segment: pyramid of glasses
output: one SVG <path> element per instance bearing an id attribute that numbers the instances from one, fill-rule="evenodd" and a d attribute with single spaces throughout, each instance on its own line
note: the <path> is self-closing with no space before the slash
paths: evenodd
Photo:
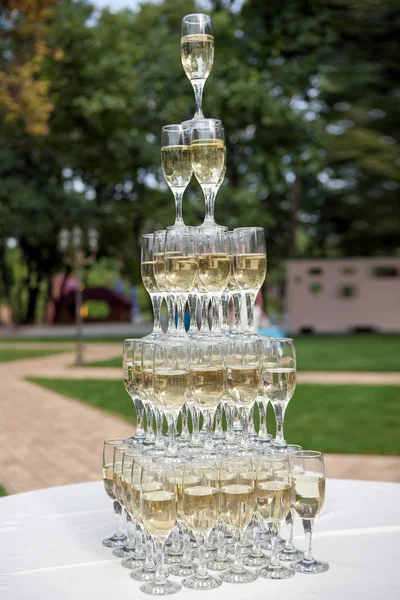
<path id="1" fill-rule="evenodd" d="M 183 67 L 194 88 L 197 112 L 191 121 L 162 127 L 161 158 L 164 176 L 175 198 L 176 217 L 174 226 L 143 236 L 141 264 L 142 281 L 151 298 L 154 315 L 153 333 L 141 339 L 125 339 L 123 350 L 123 375 L 125 387 L 135 406 L 137 425 L 133 438 L 105 441 L 102 478 L 118 519 L 126 517 L 127 537 L 118 525 L 116 533 L 102 544 L 111 547 L 135 580 L 145 582 L 140 590 L 153 596 L 177 592 L 182 586 L 164 572 L 164 561 L 171 576 L 182 577 L 184 587 L 207 590 L 217 587 L 224 581 L 231 583 L 253 582 L 258 577 L 284 580 L 297 572 L 317 573 L 327 570 L 328 564 L 312 558 L 311 547 L 304 553 L 293 546 L 293 517 L 298 513 L 311 544 L 311 526 L 324 503 L 325 487 L 323 455 L 284 441 L 284 413 L 296 387 L 296 359 L 293 339 L 270 339 L 259 335 L 254 324 L 254 303 L 266 276 L 266 250 L 264 230 L 256 226 L 230 230 L 214 223 L 214 198 L 224 178 L 227 159 L 222 121 L 203 117 L 201 104 L 204 84 L 211 70 L 214 54 L 214 41 L 210 16 L 196 13 L 183 18 L 181 45 Z M 205 200 L 205 220 L 198 228 L 184 225 L 181 199 L 193 173 L 202 187 Z M 275 440 L 266 432 L 267 403 L 271 403 L 277 420 Z M 168 328 L 163 332 L 159 315 L 164 300 L 168 308 Z M 287 542 L 278 535 L 283 521 L 289 526 Z M 185 325 L 186 305 L 191 321 Z M 179 417 L 181 422 L 180 435 L 176 430 Z"/>

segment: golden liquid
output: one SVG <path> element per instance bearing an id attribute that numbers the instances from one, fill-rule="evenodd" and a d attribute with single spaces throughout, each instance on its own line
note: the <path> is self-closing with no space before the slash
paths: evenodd
<path id="1" fill-rule="evenodd" d="M 198 269 L 198 278 L 208 292 L 222 292 L 227 287 L 230 276 L 231 260 L 231 256 L 228 254 L 216 254 L 201 255 L 199 256 Z"/>
<path id="2" fill-rule="evenodd" d="M 189 380 L 189 372 L 184 370 L 166 370 L 154 372 L 154 394 L 157 401 L 165 410 L 180 410 L 186 399 L 186 392 L 188 388 Z"/>
<path id="3" fill-rule="evenodd" d="M 141 487 L 140 483 L 134 483 L 132 490 L 133 495 L 132 506 L 134 515 L 136 519 L 142 523 L 140 501 Z M 155 481 L 142 482 L 142 492 L 150 492 L 162 490 L 162 483 Z M 140 477 L 140 468 L 138 473 Z"/>
<path id="4" fill-rule="evenodd" d="M 325 498 L 325 478 L 317 475 L 299 474 L 293 474 L 293 506 L 300 518 L 307 519 L 312 519 L 318 516 L 323 506 Z"/>
<path id="5" fill-rule="evenodd" d="M 161 291 L 168 291 L 169 287 L 168 283 L 167 285 L 165 264 L 164 253 L 154 253 L 154 261 L 153 265 L 154 273 L 155 280 L 158 287 Z"/>
<path id="6" fill-rule="evenodd" d="M 190 292 L 194 285 L 198 269 L 198 264 L 196 256 L 193 255 L 189 256 L 174 256 L 166 255 L 166 275 L 168 284 L 170 289 L 175 292 Z"/>
<path id="7" fill-rule="evenodd" d="M 223 486 L 234 481 L 236 477 L 236 474 L 225 471 L 221 471 L 205 470 L 205 476 L 209 479 L 210 485 L 219 489 Z"/>
<path id="8" fill-rule="evenodd" d="M 294 393 L 296 385 L 296 371 L 292 369 L 279 368 L 281 369 L 263 369 L 262 374 L 265 396 L 272 402 L 270 403 L 278 402 L 282 404 L 287 404 L 290 400 Z"/>
<path id="9" fill-rule="evenodd" d="M 255 493 L 254 486 L 245 484 L 233 483 L 221 487 L 220 496 L 220 511 L 221 517 L 226 524 L 242 531 L 248 526 L 252 518 L 255 506 Z"/>
<path id="10" fill-rule="evenodd" d="M 234 400 L 235 403 L 239 405 L 247 405 L 253 402 L 261 385 L 261 368 L 250 366 L 238 365 L 240 366 L 227 366 L 227 387 Z"/>
<path id="11" fill-rule="evenodd" d="M 154 272 L 154 266 L 152 260 L 147 262 L 141 262 L 141 274 L 144 286 L 148 293 L 155 293 L 159 291 L 158 285 L 157 285 Z"/>
<path id="12" fill-rule="evenodd" d="M 141 504 L 141 510 L 143 522 L 148 531 L 153 535 L 158 535 L 167 536 L 174 529 L 176 518 L 176 494 L 167 490 L 159 490 L 155 491 L 142 493 Z"/>
<path id="13" fill-rule="evenodd" d="M 123 367 L 123 379 L 125 388 L 128 394 L 132 396 L 134 393 L 133 373 L 133 369 L 132 364 L 124 364 Z"/>
<path id="14" fill-rule="evenodd" d="M 143 395 L 150 397 L 152 397 L 153 391 L 153 370 L 154 369 L 150 368 L 151 369 L 145 368 L 142 373 L 140 391 Z"/>
<path id="15" fill-rule="evenodd" d="M 218 495 L 215 487 L 207 486 L 195 486 L 183 490 L 183 512 L 186 523 L 191 530 L 206 533 L 210 531 L 214 526 L 218 517 Z"/>
<path id="16" fill-rule="evenodd" d="M 261 481 L 257 483 L 257 501 L 258 511 L 265 520 L 272 521 L 281 521 L 286 518 L 291 505 L 292 495 L 292 489 L 289 483 L 278 481 Z"/>
<path id="17" fill-rule="evenodd" d="M 161 160 L 163 173 L 167 183 L 171 189 L 180 188 L 186 188 L 192 176 L 191 153 L 190 146 L 181 146 L 167 146 L 162 148 L 161 153 Z"/>
<path id="18" fill-rule="evenodd" d="M 214 54 L 214 37 L 206 34 L 193 34 L 181 37 L 181 59 L 184 70 L 189 80 L 206 79 L 210 72 L 213 64 Z"/>
<path id="19" fill-rule="evenodd" d="M 177 510 L 179 518 L 183 518 L 183 471 L 178 472 L 175 470 L 176 479 L 177 495 Z M 195 475 L 187 475 L 185 478 L 185 488 L 187 489 L 194 486 L 198 486 L 201 482 L 201 478 Z"/>
<path id="20" fill-rule="evenodd" d="M 225 388 L 225 372 L 224 368 L 214 367 L 200 367 L 192 367 L 190 373 L 190 380 L 192 393 L 196 401 L 201 407 L 212 408 L 217 406 Z"/>
<path id="21" fill-rule="evenodd" d="M 235 280 L 241 289 L 247 290 L 257 290 L 261 288 L 266 276 L 266 254 L 242 254 L 242 255 L 233 255 L 234 266 L 233 264 Z"/>
<path id="22" fill-rule="evenodd" d="M 125 477 L 122 477 L 122 491 L 124 502 L 124 506 L 130 515 L 133 516 L 134 513 L 133 508 L 133 498 L 131 481 Z"/>
<path id="23" fill-rule="evenodd" d="M 193 171 L 200 185 L 219 185 L 223 179 L 226 167 L 226 149 L 223 140 L 217 139 L 201 139 L 192 141 L 191 148 Z"/>
<path id="24" fill-rule="evenodd" d="M 107 494 L 111 500 L 115 500 L 116 499 L 113 486 L 113 466 L 112 464 L 108 464 L 104 466 L 103 467 L 103 481 L 105 489 L 105 490 Z"/>
<path id="25" fill-rule="evenodd" d="M 123 505 L 123 500 L 122 477 L 121 475 L 122 471 L 122 462 L 114 462 L 113 467 L 113 481 L 116 498 Z"/>

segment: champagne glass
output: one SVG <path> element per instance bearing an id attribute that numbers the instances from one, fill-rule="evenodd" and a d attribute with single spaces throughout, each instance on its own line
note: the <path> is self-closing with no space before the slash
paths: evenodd
<path id="1" fill-rule="evenodd" d="M 155 443 L 149 448 L 143 451 L 143 455 L 148 455 L 154 457 L 159 456 L 163 456 L 165 452 L 165 447 L 162 429 L 163 419 L 163 413 L 157 409 L 154 403 L 154 389 L 153 385 L 154 381 L 153 375 L 154 357 L 154 348 L 158 341 L 150 341 L 146 339 L 142 341 L 141 352 L 141 366 L 142 376 L 140 380 L 139 391 L 145 403 L 146 409 L 146 413 L 155 414 L 156 428 Z"/>
<path id="2" fill-rule="evenodd" d="M 291 467 L 289 454 L 270 454 L 260 457 L 257 461 L 256 495 L 257 499 L 257 508 L 260 515 L 269 526 L 271 533 L 272 556 L 269 564 L 258 572 L 259 576 L 269 579 L 285 579 L 294 576 L 294 571 L 282 565 L 279 560 L 279 535 L 281 523 L 285 520 L 291 505 L 292 493 Z"/>
<path id="3" fill-rule="evenodd" d="M 138 527 L 140 528 L 134 513 L 133 502 L 132 475 L 132 470 L 133 460 L 141 458 L 141 454 L 140 447 L 132 448 L 128 450 L 123 451 L 122 456 L 121 479 L 123 503 L 125 509 L 127 520 L 128 539 L 132 540 L 129 545 L 127 540 L 127 546 L 131 546 L 129 556 L 123 559 L 121 563 L 123 567 L 136 570 L 146 557 L 141 542 L 141 535 L 138 535 Z M 114 463 L 119 459 L 114 455 Z"/>
<path id="4" fill-rule="evenodd" d="M 205 202 L 205 218 L 203 224 L 199 227 L 206 226 L 211 226 L 215 225 L 214 214 L 214 206 L 216 194 L 224 179 L 226 168 L 226 153 L 224 129 L 221 121 L 214 119 L 202 119 L 193 121 L 191 131 L 191 156 L 193 171 L 203 191 Z"/>
<path id="5" fill-rule="evenodd" d="M 169 462 L 182 462 L 178 454 L 176 439 L 176 423 L 179 412 L 187 398 L 187 392 L 189 385 L 189 352 L 186 344 L 171 341 L 169 344 L 155 344 L 154 349 L 153 378 L 154 399 L 157 407 L 165 413 L 168 423 L 169 443 L 165 459 L 162 459 Z"/>
<path id="6" fill-rule="evenodd" d="M 318 516 L 323 506 L 325 498 L 325 474 L 324 457 L 322 453 L 317 451 L 304 451 L 304 450 L 292 455 L 293 483 L 293 506 L 297 514 L 301 518 L 305 534 L 307 546 L 303 559 L 292 567 L 298 572 L 314 574 L 324 572 L 329 569 L 328 563 L 316 560 L 313 556 L 312 551 L 312 533 L 315 520 Z"/>
<path id="7" fill-rule="evenodd" d="M 227 339 L 226 349 L 227 387 L 239 412 L 242 429 L 242 434 L 239 449 L 239 454 L 246 454 L 251 450 L 251 446 L 248 433 L 249 416 L 256 397 L 261 386 L 261 343 L 259 339 L 249 338 L 236 337 Z"/>
<path id="8" fill-rule="evenodd" d="M 245 568 L 243 563 L 242 540 L 245 531 L 252 519 L 255 507 L 255 485 L 254 476 L 255 470 L 251 458 L 235 457 L 221 462 L 220 473 L 220 517 L 229 527 L 233 528 L 236 535 L 234 563 L 220 576 L 225 581 L 231 583 L 247 583 L 255 580 L 257 575 Z"/>
<path id="9" fill-rule="evenodd" d="M 294 525 L 295 511 L 292 505 L 285 519 L 287 525 L 289 529 L 289 534 L 284 547 L 278 556 L 279 560 L 294 563 L 301 560 L 305 554 L 295 547 L 293 540 L 294 532 Z"/>
<path id="10" fill-rule="evenodd" d="M 214 56 L 214 41 L 211 18 L 209 15 L 201 14 L 189 14 L 182 18 L 181 41 L 181 57 L 182 65 L 187 76 L 193 87 L 195 97 L 196 105 L 195 119 L 203 118 L 202 105 L 202 98 L 204 86 L 213 64 Z"/>
<path id="11" fill-rule="evenodd" d="M 149 293 L 152 305 L 154 318 L 153 321 L 153 331 L 148 337 L 156 338 L 164 335 L 161 327 L 160 314 L 163 297 L 162 293 L 156 282 L 154 268 L 154 234 L 146 234 L 142 236 L 141 257 L 141 273 L 143 284 L 147 292 Z"/>
<path id="12" fill-rule="evenodd" d="M 220 312 L 221 296 L 229 281 L 231 260 L 229 231 L 226 227 L 214 226 L 212 227 L 199 227 L 197 234 L 198 274 L 197 280 L 204 288 L 207 292 L 212 306 L 212 320 L 211 335 L 222 337 L 220 325 Z"/>
<path id="13" fill-rule="evenodd" d="M 206 540 L 217 521 L 219 504 L 218 499 L 218 493 L 215 479 L 219 464 L 206 460 L 187 462 L 184 466 L 182 488 L 182 507 L 184 519 L 188 527 L 194 534 L 198 545 L 199 561 L 195 574 L 183 580 L 183 585 L 188 588 L 199 590 L 209 590 L 221 586 L 221 578 L 214 577 L 209 574 L 206 567 Z"/>
<path id="14" fill-rule="evenodd" d="M 195 227 L 190 227 L 183 226 L 179 227 L 168 227 L 166 231 L 165 248 L 165 269 L 167 282 L 176 295 L 177 306 L 178 310 L 178 323 L 175 336 L 186 337 L 184 321 L 184 312 L 188 294 L 193 289 L 198 269 L 198 262 L 196 254 L 196 238 L 197 232 Z"/>
<path id="15" fill-rule="evenodd" d="M 157 564 L 154 579 L 141 586 L 140 590 L 149 595 L 168 595 L 178 592 L 181 588 L 180 584 L 168 580 L 164 568 L 164 546 L 168 536 L 175 527 L 177 511 L 177 493 L 174 469 L 172 465 L 155 464 L 151 465 L 143 465 L 141 471 L 140 504 L 141 518 L 145 528 L 153 538 L 156 549 Z"/>
<path id="16" fill-rule="evenodd" d="M 284 438 L 284 420 L 285 414 L 288 404 L 294 393 L 296 385 L 296 356 L 294 343 L 292 339 L 288 338 L 268 338 L 262 341 L 262 374 L 264 395 L 271 403 L 274 410 L 276 421 L 276 437 L 273 443 L 275 451 L 288 452 L 288 445 Z"/>
<path id="17" fill-rule="evenodd" d="M 121 517 L 122 513 L 122 508 L 116 497 L 113 481 L 113 461 L 114 447 L 123 444 L 124 440 L 121 438 L 117 438 L 104 441 L 103 448 L 103 458 L 102 465 L 103 481 L 106 492 L 113 504 L 113 507 L 116 519 L 116 531 L 111 537 L 103 540 L 102 544 L 107 547 L 114 548 L 122 548 L 126 542 L 126 537 L 122 529 L 122 521 Z"/>
<path id="18" fill-rule="evenodd" d="M 154 273 L 156 282 L 158 287 L 165 295 L 168 311 L 168 325 L 167 334 L 171 335 L 176 332 L 175 321 L 175 298 L 166 279 L 165 260 L 165 246 L 166 230 L 157 230 L 154 234 Z"/>
<path id="19" fill-rule="evenodd" d="M 204 449 L 205 456 L 214 456 L 215 452 L 213 440 L 213 421 L 216 409 L 223 395 L 226 388 L 226 374 L 224 358 L 224 346 L 222 342 L 202 340 L 190 345 L 190 390 L 196 404 L 202 412 L 206 427 L 206 439 Z"/>
<path id="20" fill-rule="evenodd" d="M 123 377 L 125 388 L 133 401 L 136 413 L 136 432 L 130 439 L 131 443 L 136 444 L 142 444 L 145 439 L 145 433 L 143 425 L 144 404 L 139 394 L 139 384 L 141 376 L 141 350 L 142 340 L 138 339 L 130 338 L 124 340 L 123 347 Z"/>
<path id="21" fill-rule="evenodd" d="M 240 289 L 245 292 L 247 313 L 247 326 L 246 330 L 247 335 L 257 335 L 254 323 L 254 306 L 257 295 L 266 277 L 266 247 L 264 229 L 259 227 L 246 227 L 234 229 L 232 238 L 233 246 L 232 252 L 233 256 L 233 263 L 234 277 Z"/>
<path id="22" fill-rule="evenodd" d="M 174 196 L 176 210 L 175 227 L 184 225 L 182 214 L 182 199 L 186 188 L 190 181 L 193 172 L 191 162 L 191 153 L 190 149 L 191 135 L 190 126 L 182 124 L 167 125 L 162 128 L 161 145 L 161 161 L 164 177 Z"/>
<path id="23" fill-rule="evenodd" d="M 122 548 L 115 548 L 113 552 L 114 555 L 120 558 L 129 558 L 135 546 L 135 540 L 133 534 L 130 520 L 128 518 L 128 512 L 125 506 L 125 500 L 123 486 L 122 466 L 124 453 L 127 451 L 133 456 L 133 445 L 125 443 L 114 447 L 113 458 L 113 485 L 115 496 L 121 507 L 126 519 L 128 535 L 125 544 Z"/>

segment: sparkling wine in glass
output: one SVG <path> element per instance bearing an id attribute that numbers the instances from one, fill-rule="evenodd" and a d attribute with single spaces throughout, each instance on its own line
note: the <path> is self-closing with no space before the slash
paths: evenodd
<path id="1" fill-rule="evenodd" d="M 211 16 L 203 14 L 189 14 L 182 18 L 181 41 L 181 57 L 182 65 L 187 76 L 193 87 L 196 104 L 195 119 L 203 117 L 202 106 L 202 99 L 204 86 L 207 78 L 210 74 L 214 58 L 214 41 Z"/>
<path id="2" fill-rule="evenodd" d="M 174 195 L 176 211 L 175 226 L 184 225 L 182 214 L 182 199 L 186 188 L 189 183 L 192 176 L 191 153 L 190 147 L 191 137 L 191 130 L 189 125 L 179 124 L 166 125 L 162 128 L 161 145 L 161 163 L 164 176 L 167 183 Z"/>
<path id="3" fill-rule="evenodd" d="M 224 179 L 226 170 L 226 152 L 224 128 L 221 121 L 216 119 L 201 119 L 192 122 L 191 133 L 191 156 L 193 171 L 203 191 L 205 202 L 205 218 L 202 226 L 210 226 L 215 225 L 214 212 L 214 206 L 216 194 Z"/>

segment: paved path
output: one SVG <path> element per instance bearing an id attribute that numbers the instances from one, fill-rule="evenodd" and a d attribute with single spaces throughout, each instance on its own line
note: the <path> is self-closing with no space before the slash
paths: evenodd
<path id="1" fill-rule="evenodd" d="M 114 437 L 124 437 L 132 434 L 132 427 L 123 420 L 106 414 L 98 409 L 45 389 L 24 379 L 30 376 L 65 378 L 87 378 L 120 379 L 122 369 L 78 367 L 73 367 L 74 353 L 69 350 L 63 354 L 0 363 L 0 404 L 1 410 L 0 433 L 0 480 L 10 493 L 20 492 L 45 487 L 98 479 L 101 477 L 101 456 L 103 439 Z M 331 454 L 326 456 L 328 477 L 390 481 L 400 481 L 400 457 Z M 388 382 L 400 385 L 400 374 L 303 372 L 299 374 L 299 380 L 317 383 L 377 383 Z M 85 359 L 89 361 L 103 360 L 115 356 L 117 352 L 115 344 L 88 344 L 85 349 Z"/>

